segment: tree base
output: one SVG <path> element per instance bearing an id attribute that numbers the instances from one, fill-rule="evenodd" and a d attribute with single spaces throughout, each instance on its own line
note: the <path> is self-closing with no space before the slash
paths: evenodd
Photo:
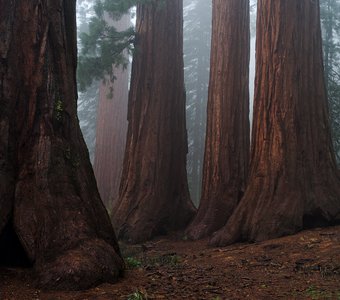
<path id="1" fill-rule="evenodd" d="M 177 214 L 168 210 L 163 210 L 157 213 L 148 211 L 140 211 L 134 215 L 130 215 L 125 222 L 119 218 L 118 214 L 114 215 L 113 222 L 116 221 L 115 224 L 118 239 L 130 244 L 139 244 L 158 236 L 166 235 L 170 232 L 181 230 L 187 227 L 195 215 L 196 210 L 190 201 L 185 201 L 177 210 Z M 150 216 L 157 216 L 156 220 Z"/>
<path id="2" fill-rule="evenodd" d="M 91 239 L 83 242 L 75 248 L 57 256 L 56 258 L 46 262 L 38 262 L 35 269 L 37 277 L 36 284 L 39 288 L 49 290 L 85 290 L 105 282 L 111 283 L 115 283 L 121 274 L 124 265 L 123 261 L 115 252 L 113 248 L 102 240 L 96 239 Z"/>
<path id="3" fill-rule="evenodd" d="M 203 239 L 207 237 L 212 235 L 217 229 L 212 225 L 216 225 L 214 224 L 207 224 L 207 222 L 200 222 L 199 224 L 195 222 L 196 223 L 193 222 L 188 228 L 185 233 L 188 239 L 193 240 L 198 240 Z M 219 226 L 218 229 L 220 228 Z"/>
<path id="4" fill-rule="evenodd" d="M 214 246 L 223 247 L 238 242 L 257 242 L 294 234 L 302 230 L 320 227 L 332 226 L 340 224 L 340 186 L 330 185 L 321 189 L 315 188 L 314 191 L 310 189 L 307 194 L 301 193 L 302 188 L 288 188 L 285 186 L 281 191 L 277 191 L 273 195 L 271 189 L 260 188 L 260 185 L 248 186 L 248 190 L 241 202 L 225 226 L 215 233 L 208 244 Z M 336 183 L 336 177 L 334 178 L 334 183 Z"/>

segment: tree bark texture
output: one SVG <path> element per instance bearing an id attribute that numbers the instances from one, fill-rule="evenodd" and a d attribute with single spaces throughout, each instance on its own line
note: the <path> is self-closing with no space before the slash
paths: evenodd
<path id="1" fill-rule="evenodd" d="M 329 225 L 340 222 L 340 177 L 336 168 L 331 139 L 325 86 L 323 72 L 322 52 L 319 7 L 319 1 L 301 0 L 259 0 L 258 8 L 256 59 L 256 75 L 250 175 L 249 183 L 244 197 L 224 228 L 217 233 L 210 242 L 215 245 L 224 245 L 239 241 L 259 241 L 295 233 L 305 228 Z"/>
<path id="2" fill-rule="evenodd" d="M 133 243 L 144 241 L 161 234 L 187 226 L 194 214 L 195 210 L 191 202 L 188 190 L 186 166 L 187 140 L 185 122 L 185 101 L 182 46 L 183 48 L 182 0 L 154 1 L 148 4 L 137 6 L 137 48 L 132 67 L 132 75 L 129 99 L 128 118 L 129 122 L 119 202 L 113 210 L 113 220 L 115 227 L 118 231 L 118 237 Z"/>
<path id="3" fill-rule="evenodd" d="M 207 124 L 201 201 L 197 215 L 187 230 L 188 238 L 195 239 L 206 237 L 222 227 L 226 223 L 239 201 L 245 190 L 249 159 L 249 79 L 250 37 L 249 0 L 214 0 L 213 5 L 212 46 L 208 105 L 207 110 Z"/>
<path id="4" fill-rule="evenodd" d="M 111 223 L 99 196 L 87 149 L 81 134 L 76 113 L 77 101 L 76 80 L 75 76 L 77 59 L 76 42 L 75 1 L 17 0 L 0 0 L 0 188 L 0 234 L 8 225 L 13 229 L 36 271 L 38 285 L 44 288 L 55 289 L 84 289 L 102 282 L 115 282 L 121 272 L 123 264 Z"/>
<path id="5" fill-rule="evenodd" d="M 108 211 L 111 213 L 113 205 L 118 201 L 119 193 L 119 187 L 122 173 L 124 153 L 126 141 L 127 126 L 128 88 L 129 76 L 129 72 L 120 68 L 114 68 L 113 72 L 115 79 L 113 83 L 109 80 L 102 82 L 100 86 L 98 108 L 96 132 L 96 142 L 95 149 L 94 170 L 98 187 L 101 197 Z M 113 26 L 119 31 L 127 30 L 130 25 L 130 17 L 126 15 L 120 20 L 114 22 L 111 20 Z"/>

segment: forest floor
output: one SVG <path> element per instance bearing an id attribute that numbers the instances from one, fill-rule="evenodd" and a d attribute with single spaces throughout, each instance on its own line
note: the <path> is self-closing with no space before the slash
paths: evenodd
<path id="1" fill-rule="evenodd" d="M 79 292 L 48 292 L 34 289 L 31 276 L 29 270 L 7 269 L 0 269 L 0 300 L 6 300 L 64 300 L 68 299 L 81 300 L 94 300 L 129 299 L 133 300 L 150 299 L 193 299 L 197 300 L 248 299 L 340 299 L 340 226 L 304 231 L 296 235 L 254 244 L 237 244 L 223 248 L 208 248 L 206 240 L 195 242 L 175 239 L 175 237 L 158 239 L 143 245 L 133 246 L 120 245 L 128 266 L 124 277 L 116 285 L 104 284 L 90 290 Z"/>

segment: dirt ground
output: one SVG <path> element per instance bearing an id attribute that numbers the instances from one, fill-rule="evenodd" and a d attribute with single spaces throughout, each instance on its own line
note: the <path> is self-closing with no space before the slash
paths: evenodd
<path id="1" fill-rule="evenodd" d="M 207 246 L 207 241 L 192 242 L 181 239 L 169 238 L 160 239 L 138 246 L 121 246 L 128 267 L 123 278 L 115 285 L 104 284 L 90 290 L 79 292 L 48 292 L 34 289 L 32 281 L 30 270 L 6 269 L 0 269 L 0 300 L 53 300 L 62 299 L 87 300 L 129 299 L 133 300 L 150 299 L 190 299 L 201 300 L 244 299 L 340 299 L 340 226 L 323 229 L 318 229 L 302 232 L 296 235 L 254 244 L 238 244 L 223 248 L 211 248 Z"/>

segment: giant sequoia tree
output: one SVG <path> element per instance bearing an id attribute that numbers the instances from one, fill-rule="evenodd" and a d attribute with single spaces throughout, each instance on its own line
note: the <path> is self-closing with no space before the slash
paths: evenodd
<path id="1" fill-rule="evenodd" d="M 147 4 L 138 4 L 137 9 L 137 21 L 136 25 L 137 37 L 137 49 L 132 66 L 132 75 L 129 99 L 128 118 L 129 122 L 119 201 L 113 210 L 113 220 L 120 238 L 134 242 L 143 241 L 160 234 L 186 226 L 193 216 L 194 208 L 190 200 L 186 175 L 186 158 L 187 148 L 185 118 L 185 100 L 182 47 L 182 12 L 183 8 L 182 0 L 152 1 Z"/>
<path id="2" fill-rule="evenodd" d="M 197 216 L 187 231 L 190 238 L 196 239 L 204 237 L 221 228 L 226 222 L 238 203 L 245 190 L 247 172 L 248 168 L 249 150 L 249 64 L 250 38 L 249 9 L 249 0 L 214 0 L 213 5 L 213 22 L 210 78 L 209 89 L 207 125 L 203 174 L 202 196 Z"/>
<path id="3" fill-rule="evenodd" d="M 103 201 L 109 212 L 111 213 L 112 207 L 118 198 L 119 192 L 119 188 L 122 170 L 126 138 L 127 126 L 128 88 L 129 75 L 127 70 L 123 70 L 123 68 L 115 67 L 113 71 L 115 78 L 114 83 L 108 78 L 100 84 L 96 134 L 95 155 L 94 166 L 94 170 L 100 194 Z M 130 25 L 130 15 L 125 15 L 118 21 L 107 20 L 119 31 L 126 30 Z"/>
<path id="4" fill-rule="evenodd" d="M 122 262 L 112 226 L 98 193 L 87 150 L 81 134 L 76 113 L 77 100 L 75 75 L 77 58 L 76 45 L 75 0 L 35 1 L 14 1 L 0 0 L 0 107 L 0 257 L 14 253 L 21 253 L 13 249 L 8 250 L 9 245 L 21 245 L 29 260 L 35 267 L 39 285 L 49 288 L 72 289 L 86 288 L 104 281 L 115 281 L 122 268 Z M 16 238 L 21 242 L 16 244 L 9 243 Z"/>
<path id="5" fill-rule="evenodd" d="M 210 242 L 215 245 L 224 245 L 241 240 L 263 240 L 294 233 L 304 228 L 326 225 L 340 222 L 340 176 L 337 170 L 333 151 L 328 117 L 327 102 L 323 71 L 319 7 L 319 1 L 301 0 L 260 0 L 258 3 L 256 80 L 250 175 L 249 184 L 244 197 L 224 228 L 218 232 Z"/>

